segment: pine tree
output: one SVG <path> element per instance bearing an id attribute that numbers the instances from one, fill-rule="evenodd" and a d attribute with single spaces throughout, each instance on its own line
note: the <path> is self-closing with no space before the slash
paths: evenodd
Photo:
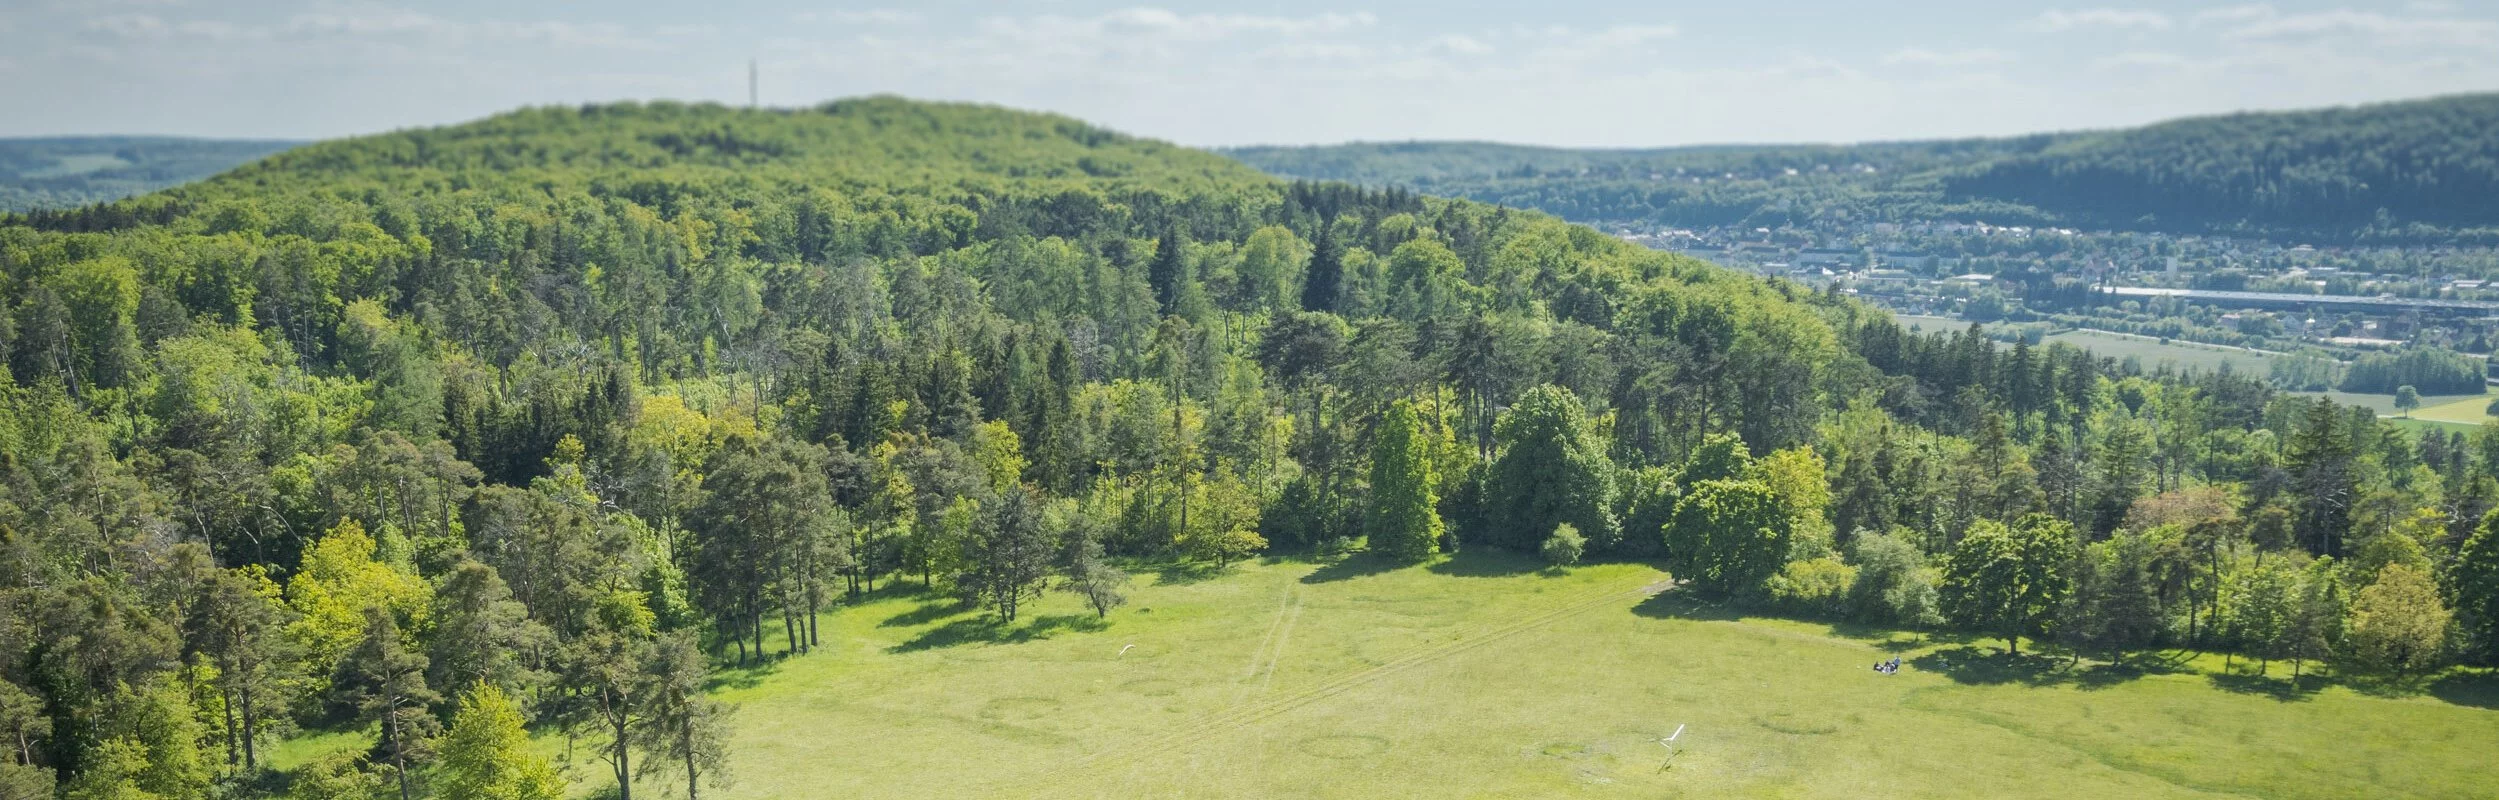
<path id="1" fill-rule="evenodd" d="M 1429 443 L 1413 402 L 1401 399 L 1392 404 L 1376 428 L 1372 453 L 1371 486 L 1365 526 L 1372 549 L 1402 561 L 1418 561 L 1436 552 L 1445 526 L 1437 511 L 1438 500 Z"/>
<path id="2" fill-rule="evenodd" d="M 493 567 L 476 561 L 463 561 L 443 578 L 434 598 L 433 630 L 427 641 L 430 685 L 465 686 L 482 682 L 509 692 L 521 692 L 536 685 L 547 676 L 531 662 L 544 657 L 544 650 L 552 644 L 551 633 L 529 617 L 529 610 L 516 599 Z"/>
<path id="3" fill-rule="evenodd" d="M 1337 309 L 1343 274 L 1342 253 L 1328 221 L 1322 221 L 1304 279 L 1302 294 L 1302 310 L 1317 312 L 1332 312 Z"/>
<path id="4" fill-rule="evenodd" d="M 647 777 L 673 771 L 683 776 L 688 800 L 699 800 L 699 788 L 706 784 L 719 788 L 728 786 L 726 731 L 730 707 L 706 696 L 707 663 L 690 632 L 667 636 L 654 646 L 645 674 L 647 712 L 635 736 L 646 755 L 639 774 Z"/>
<path id="5" fill-rule="evenodd" d="M 362 642 L 341 663 L 332 688 L 340 699 L 358 709 L 362 717 L 378 724 L 382 734 L 376 748 L 391 765 L 401 800 L 413 798 L 411 770 L 430 755 L 428 743 L 439 724 L 427 707 L 441 699 L 424 682 L 429 660 L 423 654 L 406 647 L 394 616 L 378 606 L 367 608 L 365 634 Z"/>

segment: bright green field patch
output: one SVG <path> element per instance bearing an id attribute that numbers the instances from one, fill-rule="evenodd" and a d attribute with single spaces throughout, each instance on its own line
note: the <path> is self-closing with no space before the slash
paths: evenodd
<path id="1" fill-rule="evenodd" d="M 1645 566 L 1597 565 L 1554 574 L 1527 562 L 1472 554 L 1452 563 L 1389 571 L 1370 565 L 1251 564 L 1224 576 L 1166 583 L 1142 575 L 1131 604 L 1098 625 L 1068 597 L 1053 595 L 1014 629 L 983 625 L 934 601 L 892 593 L 824 617 L 826 648 L 764 669 L 723 675 L 721 697 L 737 704 L 732 798 L 1009 796 L 1072 797 L 1549 797 L 1554 796 L 2487 797 L 2486 766 L 2499 735 L 2499 713 L 2431 698 L 2380 699 L 2333 687 L 2285 701 L 2262 691 L 2231 691 L 2199 673 L 2081 680 L 2057 668 L 2024 673 L 1986 650 L 1784 620 L 1733 617 L 1672 592 L 1650 597 L 1663 575 Z M 1898 651 L 1911 667 L 1892 677 L 1867 668 Z"/>
<path id="2" fill-rule="evenodd" d="M 2489 395 L 2467 395 L 2451 401 L 2433 405 L 2426 397 L 2423 401 L 2423 407 L 2413 412 L 2412 417 L 2427 420 L 2477 425 L 2490 418 L 2487 409 L 2493 398 Z"/>
<path id="3" fill-rule="evenodd" d="M 53 167 L 23 172 L 19 177 L 27 179 L 47 179 L 71 176 L 128 166 L 133 163 L 110 153 L 92 153 L 59 157 Z"/>
<path id="4" fill-rule="evenodd" d="M 2237 374 L 2263 376 L 2269 371 L 2268 354 L 2176 340 L 2165 342 L 2152 338 L 2084 330 L 2075 330 L 2047 336 L 2047 342 L 2066 344 L 2092 352 L 2096 355 L 2120 359 L 2135 358 L 2145 370 L 2153 370 L 2165 364 L 2179 370 L 2218 371 L 2226 365 Z"/>

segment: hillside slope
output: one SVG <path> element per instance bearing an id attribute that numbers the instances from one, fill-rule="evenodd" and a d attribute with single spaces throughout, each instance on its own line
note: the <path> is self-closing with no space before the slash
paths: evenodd
<path id="1" fill-rule="evenodd" d="M 83 136 L 67 137 L 0 139 L 0 212 L 71 207 L 114 200 L 200 179 L 299 144 L 295 142 L 267 140 L 218 140 L 163 137 Z"/>
<path id="2" fill-rule="evenodd" d="M 1988 139 L 1836 145 L 1713 146 L 1638 150 L 1579 150 L 1451 142 L 1240 148 L 1224 152 L 1276 175 L 1400 186 L 1545 211 L 1584 223 L 1686 226 L 1800 224 L 1818 221 L 1952 219 L 2201 233 L 2272 235 L 2325 241 L 2499 239 L 2499 142 L 2486 133 L 2499 127 L 2499 94 L 2479 94 L 2345 108 L 2193 118 L 2135 129 Z"/>

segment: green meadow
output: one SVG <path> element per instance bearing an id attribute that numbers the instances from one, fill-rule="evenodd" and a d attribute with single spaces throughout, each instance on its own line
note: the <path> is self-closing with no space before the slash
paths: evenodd
<path id="1" fill-rule="evenodd" d="M 1238 566 L 1225 574 L 1141 573 L 1128 606 L 1101 620 L 1058 593 L 1009 626 L 900 585 L 824 616 L 826 645 L 814 653 L 718 674 L 717 696 L 737 704 L 731 749 L 736 783 L 718 798 L 897 797 L 2214 797 L 2489 797 L 2499 699 L 2486 676 L 2456 672 L 2414 687 L 2357 689 L 2314 678 L 2294 687 L 2285 663 L 2259 678 L 2244 660 L 2226 673 L 2218 656 L 2150 652 L 2122 668 L 2056 656 L 2005 657 L 1998 642 L 1757 617 L 1696 601 L 1646 565 L 1602 564 L 1555 572 L 1508 556 L 1468 554 L 1394 570 L 1363 559 L 1324 565 L 1282 560 Z M 1869 667 L 1898 654 L 1907 668 L 1887 677 Z"/>

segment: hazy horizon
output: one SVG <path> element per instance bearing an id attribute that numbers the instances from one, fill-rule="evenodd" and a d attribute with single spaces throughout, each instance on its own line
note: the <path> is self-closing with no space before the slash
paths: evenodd
<path id="1" fill-rule="evenodd" d="M 410 6 L 352 0 L 259 0 L 211 5 L 192 0 L 62 0 L 0 11 L 0 101 L 22 111 L 0 120 L 0 136 L 141 135 L 310 140 L 454 123 L 524 106 L 639 100 L 745 103 L 749 61 L 759 66 L 762 104 L 787 107 L 870 93 L 977 102 L 1065 114 L 1138 135 L 1204 147 L 1434 141 L 1619 148 L 1954 139 L 2124 127 L 2189 116 L 2358 104 L 2499 89 L 2499 10 L 2428 1 L 2357 9 L 2330 2 L 2157 2 L 2105 7 L 1954 0 L 1905 12 L 1823 0 L 1773 0 L 1737 8 L 1586 2 L 1539 7 L 1534 17 L 1397 0 L 1347 6 L 1300 0 L 1266 4 L 1062 2 L 1000 7 L 962 2 L 825 7 L 791 0 L 735 0 L 696 12 L 670 6 L 517 7 L 466 0 Z"/>

